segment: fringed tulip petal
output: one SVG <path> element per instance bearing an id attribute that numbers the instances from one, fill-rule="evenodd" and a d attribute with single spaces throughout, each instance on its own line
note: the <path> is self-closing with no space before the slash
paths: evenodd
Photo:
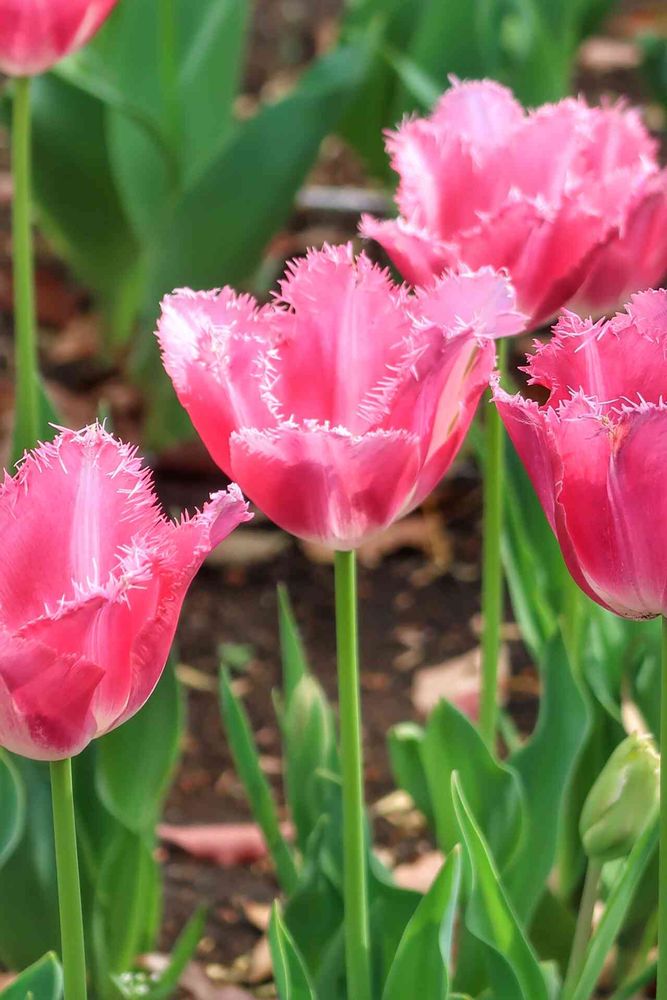
<path id="1" fill-rule="evenodd" d="M 627 618 L 643 618 L 667 614 L 667 539 L 661 534 L 667 519 L 667 490 L 662 486 L 667 448 L 667 411 L 664 400 L 667 389 L 667 291 L 651 291 L 635 295 L 624 312 L 605 322 L 592 323 L 568 313 L 561 319 L 550 342 L 539 348 L 527 367 L 532 382 L 545 386 L 551 395 L 542 407 L 496 388 L 495 399 L 505 425 L 527 469 L 575 580 L 595 601 Z"/>
<path id="2" fill-rule="evenodd" d="M 492 81 L 454 82 L 429 118 L 407 120 L 387 137 L 387 150 L 399 180 L 396 198 L 400 218 L 385 222 L 363 217 L 361 234 L 379 241 L 407 280 L 424 285 L 452 264 L 507 269 L 517 292 L 518 305 L 537 327 L 566 304 L 587 305 L 597 313 L 613 310 L 629 291 L 658 281 L 667 269 L 667 251 L 662 236 L 667 218 L 667 173 L 660 170 L 655 144 L 637 114 L 620 104 L 591 108 L 581 99 L 567 99 L 525 114 L 509 92 Z"/>
<path id="3" fill-rule="evenodd" d="M 247 343 L 246 375 L 236 378 L 227 362 L 216 367 L 217 379 L 209 377 L 208 356 L 229 357 L 229 336 L 225 324 L 211 324 L 207 318 L 206 294 L 182 293 L 166 298 L 158 331 L 165 363 L 180 398 L 214 459 L 276 523 L 297 536 L 340 549 L 354 548 L 419 502 L 443 474 L 457 452 L 494 363 L 493 337 L 518 332 L 523 326 L 507 277 L 488 268 L 478 273 L 446 274 L 419 295 L 393 283 L 387 272 L 347 245 L 314 251 L 289 265 L 273 305 L 252 312 L 257 329 Z M 262 371 L 262 409 L 253 409 L 258 396 L 256 371 Z M 269 371 L 266 345 L 271 344 Z"/>
<path id="4" fill-rule="evenodd" d="M 44 72 L 65 56 L 83 46 L 98 29 L 116 4 L 118 0 L 4 0 L 0 7 L 0 71 L 17 76 L 29 76 Z"/>
<path id="5" fill-rule="evenodd" d="M 214 495 L 199 514 L 174 524 L 161 515 L 148 473 L 133 450 L 96 425 L 79 432 L 64 431 L 51 443 L 28 455 L 14 478 L 7 478 L 0 492 L 0 525 L 8 558 L 0 575 L 0 745 L 37 759 L 58 759 L 78 752 L 92 739 L 116 727 L 143 705 L 160 677 L 172 641 L 185 592 L 206 554 L 250 514 L 237 487 Z"/>

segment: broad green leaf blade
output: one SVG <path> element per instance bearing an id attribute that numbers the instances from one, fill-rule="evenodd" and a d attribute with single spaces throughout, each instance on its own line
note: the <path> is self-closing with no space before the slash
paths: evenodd
<path id="1" fill-rule="evenodd" d="M 33 85 L 33 166 L 34 194 L 40 221 L 48 235 L 85 284 L 96 292 L 106 304 L 123 294 L 123 285 L 133 282 L 139 256 L 139 249 L 120 203 L 109 164 L 105 133 L 105 109 L 102 103 L 53 75 L 35 78 Z"/>
<path id="2" fill-rule="evenodd" d="M 172 657 L 168 662 L 159 683 L 147 703 L 133 718 L 98 741 L 98 760 L 96 772 L 97 791 L 103 803 L 116 818 L 129 829 L 135 832 L 151 832 L 157 820 L 178 758 L 183 724 L 183 704 Z"/>
<path id="3" fill-rule="evenodd" d="M 515 773 L 492 756 L 477 730 L 468 719 L 449 703 L 443 701 L 433 710 L 425 728 L 425 736 L 422 747 L 422 758 L 429 788 L 438 841 L 442 850 L 447 854 L 461 838 L 450 783 L 451 776 L 455 771 L 459 772 L 473 810 L 500 866 L 504 868 L 519 846 L 523 831 L 525 805 L 521 786 Z"/>
<path id="4" fill-rule="evenodd" d="M 132 1000 L 166 1000 L 174 994 L 181 976 L 186 966 L 193 956 L 203 933 L 206 919 L 206 910 L 202 907 L 195 913 L 177 939 L 171 954 L 169 964 L 156 983 L 152 979 L 150 986 L 146 981 L 145 974 L 134 987 L 132 975 L 127 976 L 123 975 L 112 977 L 122 996 Z"/>
<path id="5" fill-rule="evenodd" d="M 13 982 L 0 993 L 1 1000 L 61 1000 L 63 993 L 63 977 L 61 967 L 54 953 L 49 953 L 22 972 Z"/>
<path id="6" fill-rule="evenodd" d="M 384 987 L 383 1000 L 402 1000 L 411 995 L 433 998 L 446 998 L 449 987 L 449 968 L 454 924 L 461 878 L 461 848 L 457 845 L 450 854 L 438 875 L 409 922 L 403 935 Z"/>
<path id="7" fill-rule="evenodd" d="M 575 764 L 582 750 L 590 728 L 589 710 L 571 669 L 562 639 L 558 635 L 547 644 L 541 667 L 543 690 L 538 723 L 530 741 L 510 757 L 510 763 L 521 779 L 525 795 L 525 836 L 509 868 L 504 874 L 505 886 L 518 913 L 524 921 L 528 921 L 544 889 L 556 856 L 558 831 L 564 803 L 573 777 Z"/>
<path id="8" fill-rule="evenodd" d="M 435 826 L 435 821 L 427 777 L 423 760 L 423 746 L 425 737 L 424 728 L 410 721 L 393 726 L 388 735 L 388 748 L 392 772 L 398 786 L 408 792 L 418 809 L 425 815 L 431 826 Z"/>
<path id="9" fill-rule="evenodd" d="M 102 864 L 92 918 L 96 980 L 99 992 L 103 995 L 107 994 L 110 977 L 131 967 L 139 954 L 151 945 L 156 915 L 159 911 L 160 892 L 157 866 L 153 856 L 152 844 L 141 835 L 119 828 Z"/>
<path id="10" fill-rule="evenodd" d="M 465 845 L 468 862 L 472 872 L 473 888 L 465 913 L 465 925 L 475 937 L 486 945 L 490 979 L 495 996 L 515 997 L 519 1000 L 548 1000 L 547 988 L 535 954 L 521 926 L 502 885 L 498 871 L 479 827 L 463 793 L 461 781 L 456 773 L 452 777 L 452 792 L 456 816 Z"/>
<path id="11" fill-rule="evenodd" d="M 658 843 L 659 829 L 657 823 L 652 823 L 638 840 L 622 866 L 617 880 L 608 898 L 601 918 L 587 949 L 583 968 L 578 981 L 573 990 L 562 1000 L 588 1000 L 594 992 L 605 962 L 619 933 L 642 875 Z"/>
<path id="12" fill-rule="evenodd" d="M 260 766 L 258 753 L 247 716 L 239 700 L 233 692 L 228 671 L 222 669 L 220 673 L 220 704 L 226 731 L 235 766 L 247 794 L 254 817 L 261 828 L 283 889 L 288 893 L 296 887 L 298 877 L 292 853 L 281 833 L 275 804 L 269 784 Z"/>
<path id="13" fill-rule="evenodd" d="M 23 833 L 26 815 L 25 789 L 21 777 L 10 756 L 4 751 L 0 750 L 0 868 L 8 860 L 19 842 Z"/>
<path id="14" fill-rule="evenodd" d="M 227 283 L 237 285 L 249 281 L 271 236 L 283 226 L 291 211 L 293 200 L 317 154 L 322 139 L 335 128 L 362 75 L 367 51 L 359 45 L 339 48 L 322 58 L 306 73 L 289 96 L 275 104 L 263 108 L 255 117 L 240 125 L 217 159 L 182 199 L 160 242 L 161 249 L 145 307 L 151 316 L 162 294 L 184 285 L 202 289 Z"/>
<path id="15" fill-rule="evenodd" d="M 294 614 L 288 591 L 284 584 L 278 584 L 277 591 L 281 658 L 283 681 L 283 691 L 285 703 L 289 705 L 291 697 L 300 680 L 309 673 L 307 657 Z"/>
<path id="16" fill-rule="evenodd" d="M 48 764 L 10 755 L 11 762 L 18 774 L 25 790 L 25 802 L 26 814 L 21 835 L 6 863 L 0 869 L 0 900 L 12 900 L 12 906 L 0 905 L 0 961 L 6 968 L 17 969 L 25 968 L 40 959 L 46 951 L 58 952 L 60 942 L 54 848 L 53 843 L 50 781 Z"/>
<path id="17" fill-rule="evenodd" d="M 274 903 L 269 929 L 269 941 L 277 990 L 280 1000 L 316 1000 L 316 995 L 305 965 L 294 941 L 284 923 L 277 903 Z"/>

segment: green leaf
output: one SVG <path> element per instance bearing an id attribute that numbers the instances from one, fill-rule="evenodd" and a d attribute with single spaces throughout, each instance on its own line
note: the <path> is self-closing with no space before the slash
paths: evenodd
<path id="1" fill-rule="evenodd" d="M 586 951 L 583 968 L 578 981 L 570 993 L 562 1000 L 588 1000 L 593 993 L 604 964 L 619 933 L 642 875 L 658 842 L 659 828 L 657 822 L 650 825 L 638 840 L 622 866 L 618 877 L 609 895 L 601 918 Z"/>
<path id="2" fill-rule="evenodd" d="M 175 673 L 173 657 L 168 662 L 156 689 L 145 705 L 133 718 L 98 741 L 97 790 L 102 801 L 112 814 L 129 829 L 136 832 L 151 831 L 156 822 L 178 758 L 183 724 L 183 703 Z"/>
<path id="3" fill-rule="evenodd" d="M 303 853 L 314 829 L 322 815 L 329 812 L 332 784 L 327 775 L 338 772 L 338 758 L 336 746 L 336 732 L 333 712 L 319 683 L 313 676 L 305 675 L 297 684 L 287 705 L 282 726 L 284 747 L 286 795 L 297 832 L 298 845 Z"/>
<path id="4" fill-rule="evenodd" d="M 283 922 L 278 904 L 274 903 L 269 929 L 269 941 L 277 990 L 280 1000 L 316 1000 L 316 995 L 305 965 L 293 939 Z"/>
<path id="5" fill-rule="evenodd" d="M 467 718 L 449 703 L 442 701 L 433 711 L 427 722 L 422 749 L 422 758 L 428 783 L 438 842 L 443 852 L 448 853 L 460 839 L 459 827 L 450 782 L 451 775 L 456 771 L 460 774 L 473 810 L 501 868 L 505 867 L 518 848 L 522 836 L 525 806 L 521 786 L 515 773 L 492 756 L 477 730 Z"/>
<path id="6" fill-rule="evenodd" d="M 477 939 L 487 945 L 486 954 L 490 980 L 495 996 L 515 997 L 519 1000 L 548 1000 L 547 988 L 535 954 L 527 939 L 500 880 L 498 871 L 479 827 L 463 793 L 461 781 L 456 773 L 452 775 L 452 792 L 456 816 L 465 845 L 468 863 L 472 872 L 473 886 L 465 915 L 466 926 Z"/>
<path id="7" fill-rule="evenodd" d="M 172 951 L 169 964 L 156 983 L 152 977 L 147 984 L 145 974 L 139 976 L 136 983 L 132 973 L 112 977 L 122 996 L 131 1000 L 135 998 L 143 1000 L 165 1000 L 174 994 L 184 969 L 193 956 L 204 931 L 206 916 L 206 908 L 200 907 L 190 920 L 179 936 Z"/>
<path id="8" fill-rule="evenodd" d="M 0 750 L 0 868 L 8 860 L 19 842 L 23 833 L 26 815 L 25 789 L 19 773 L 7 752 Z"/>
<path id="9" fill-rule="evenodd" d="M 108 994 L 108 985 L 112 976 L 130 968 L 139 954 L 152 944 L 156 916 L 159 912 L 160 891 L 157 866 L 153 856 L 153 844 L 143 836 L 120 827 L 102 863 L 93 912 L 92 928 L 98 990 L 104 996 Z"/>
<path id="10" fill-rule="evenodd" d="M 427 778 L 423 760 L 423 747 L 425 735 L 423 727 L 411 722 L 403 722 L 392 727 L 388 735 L 388 748 L 392 772 L 398 786 L 408 792 L 418 809 L 425 815 L 431 826 L 435 826 L 435 821 Z"/>
<path id="11" fill-rule="evenodd" d="M 283 584 L 279 584 L 277 590 L 281 657 L 283 680 L 283 691 L 286 704 L 289 704 L 292 695 L 300 680 L 310 673 L 306 654 L 296 621 L 287 588 Z"/>
<path id="12" fill-rule="evenodd" d="M 61 967 L 55 955 L 52 951 L 25 970 L 7 987 L 1 993 L 2 1000 L 61 1000 L 63 993 L 63 979 Z"/>
<path id="13" fill-rule="evenodd" d="M 259 757 L 247 716 L 239 700 L 233 692 L 228 671 L 220 669 L 220 704 L 228 740 L 237 771 L 246 791 L 254 817 L 260 826 L 276 868 L 277 875 L 284 890 L 289 894 L 297 884 L 297 873 L 292 853 L 281 833 L 275 804 L 269 784 L 260 766 Z"/>
<path id="14" fill-rule="evenodd" d="M 41 224 L 57 248 L 65 257 L 83 282 L 90 287 L 108 304 L 122 294 L 121 287 L 134 280 L 140 250 L 130 229 L 117 193 L 109 162 L 105 132 L 105 107 L 101 102 L 50 73 L 34 80 L 32 93 L 34 194 Z"/>
<path id="15" fill-rule="evenodd" d="M 556 856 L 557 840 L 564 802 L 574 775 L 574 768 L 590 729 L 590 716 L 585 700 L 573 675 L 562 639 L 558 635 L 548 643 L 540 666 L 544 686 L 537 726 L 529 742 L 511 756 L 510 763 L 521 779 L 525 795 L 525 813 L 524 838 L 509 868 L 504 874 L 505 885 L 516 909 L 523 920 L 529 920 L 542 892 Z"/>
<path id="16" fill-rule="evenodd" d="M 461 867 L 461 848 L 457 845 L 450 854 L 431 887 L 417 908 L 403 935 L 384 987 L 383 1000 L 402 1000 L 411 995 L 435 998 L 447 997 L 449 987 L 449 976 L 448 971 L 451 959 L 452 938 L 460 885 Z"/>
<path id="17" fill-rule="evenodd" d="M 283 226 L 291 212 L 293 200 L 317 154 L 322 139 L 335 127 L 362 74 L 367 51 L 362 45 L 339 48 L 319 60 L 301 79 L 291 94 L 279 102 L 263 108 L 255 117 L 239 125 L 219 156 L 183 198 L 161 239 L 156 269 L 147 297 L 147 311 L 152 315 L 160 296 L 178 286 L 207 287 L 247 282 L 252 275 L 271 236 Z"/>

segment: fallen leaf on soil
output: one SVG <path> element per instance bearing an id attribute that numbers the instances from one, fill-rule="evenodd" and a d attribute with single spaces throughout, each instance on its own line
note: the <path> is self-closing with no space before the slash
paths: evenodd
<path id="1" fill-rule="evenodd" d="M 377 567 L 385 557 L 402 549 L 411 549 L 423 552 L 429 559 L 437 565 L 439 573 L 447 568 L 451 559 L 451 547 L 439 514 L 433 513 L 424 514 L 420 513 L 402 519 L 364 543 L 357 550 L 360 563 L 369 568 Z M 324 546 L 314 542 L 302 542 L 301 544 L 306 554 L 313 562 L 327 564 L 333 561 L 333 552 Z"/>
<path id="2" fill-rule="evenodd" d="M 176 674 L 179 681 L 186 687 L 198 691 L 216 693 L 218 689 L 218 683 L 216 678 L 196 668 L 184 663 L 179 663 L 176 668 Z"/>
<path id="3" fill-rule="evenodd" d="M 267 932 L 269 925 L 271 916 L 272 906 L 270 903 L 262 903 L 251 900 L 241 900 L 239 904 L 249 923 L 262 932 Z"/>
<path id="4" fill-rule="evenodd" d="M 179 984 L 191 1000 L 254 1000 L 248 992 L 233 984 L 226 983 L 222 984 L 213 982 L 200 962 L 189 962 L 181 977 Z M 151 953 L 141 957 L 140 965 L 147 971 L 158 974 L 162 973 L 167 967 L 170 960 L 169 956 L 157 953 Z"/>
<path id="5" fill-rule="evenodd" d="M 444 862 L 444 855 L 439 851 L 430 851 L 420 856 L 413 862 L 402 864 L 395 868 L 393 874 L 395 882 L 399 887 L 424 893 L 428 891 Z"/>
<path id="6" fill-rule="evenodd" d="M 163 824 L 158 827 L 158 836 L 168 843 L 178 847 L 195 857 L 210 860 L 224 867 L 253 863 L 267 856 L 267 848 L 260 828 L 254 823 L 223 823 L 183 826 Z M 290 824 L 283 824 L 282 829 L 283 835 L 290 836 L 292 832 Z"/>
<path id="7" fill-rule="evenodd" d="M 250 952 L 234 963 L 234 968 L 239 974 L 240 982 L 253 986 L 265 982 L 272 977 L 272 962 L 268 937 L 262 936 L 257 942 Z"/>
<path id="8" fill-rule="evenodd" d="M 276 530 L 258 530 L 250 528 L 246 528 L 229 537 L 206 557 L 206 565 L 215 566 L 257 565 L 273 561 L 291 545 L 291 539 L 286 533 Z"/>
<path id="9" fill-rule="evenodd" d="M 412 700 L 416 709 L 425 716 L 444 698 L 453 704 L 464 714 L 474 721 L 478 718 L 481 671 L 481 647 L 475 647 L 460 656 L 449 659 L 439 664 L 421 669 L 415 673 L 412 688 Z M 498 668 L 499 691 L 503 700 L 507 690 L 509 674 L 509 659 L 506 646 L 501 646 Z"/>

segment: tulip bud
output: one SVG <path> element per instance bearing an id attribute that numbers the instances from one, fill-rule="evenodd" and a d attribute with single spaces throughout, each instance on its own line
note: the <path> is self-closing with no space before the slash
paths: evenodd
<path id="1" fill-rule="evenodd" d="M 584 847 L 589 858 L 604 862 L 625 856 L 657 813 L 659 805 L 659 783 L 660 757 L 656 750 L 651 736 L 633 734 L 616 747 L 590 791 L 581 814 L 580 831 Z"/>

